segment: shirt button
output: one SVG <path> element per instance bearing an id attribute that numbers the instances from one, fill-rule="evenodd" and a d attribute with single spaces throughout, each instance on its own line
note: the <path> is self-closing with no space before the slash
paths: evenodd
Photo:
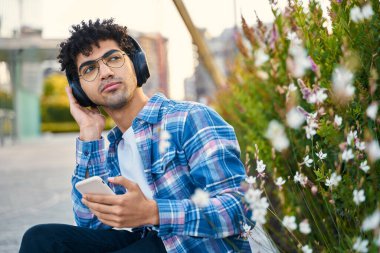
<path id="1" fill-rule="evenodd" d="M 86 156 L 88 156 L 89 152 L 87 151 L 85 151 L 84 154 Z"/>

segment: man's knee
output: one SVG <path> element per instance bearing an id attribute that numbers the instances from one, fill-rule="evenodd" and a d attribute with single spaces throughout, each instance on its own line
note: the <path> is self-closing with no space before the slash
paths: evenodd
<path id="1" fill-rule="evenodd" d="M 59 241 L 63 238 L 59 238 L 58 233 L 60 225 L 56 224 L 43 224 L 37 225 L 32 227 L 27 230 L 23 236 L 20 249 L 20 253 L 33 252 L 49 252 L 55 245 L 59 244 Z"/>

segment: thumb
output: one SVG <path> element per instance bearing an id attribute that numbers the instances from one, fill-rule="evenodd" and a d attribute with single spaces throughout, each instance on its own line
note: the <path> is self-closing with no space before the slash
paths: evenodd
<path id="1" fill-rule="evenodd" d="M 119 176 L 115 177 L 110 177 L 109 176 L 108 181 L 114 184 L 116 184 L 124 186 L 128 191 L 132 191 L 139 187 L 138 186 L 135 182 L 134 182 L 122 176 Z"/>

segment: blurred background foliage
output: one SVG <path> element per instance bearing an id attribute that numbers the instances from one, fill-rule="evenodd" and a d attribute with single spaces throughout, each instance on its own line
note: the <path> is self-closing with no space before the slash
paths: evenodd
<path id="1" fill-rule="evenodd" d="M 42 132 L 51 132 L 55 133 L 64 132 L 74 132 L 79 131 L 79 128 L 75 121 L 70 114 L 69 103 L 65 90 L 65 87 L 69 85 L 65 76 L 65 75 L 59 73 L 55 73 L 48 76 L 44 81 L 44 85 L 43 94 L 41 97 L 41 120 L 42 118 L 41 128 Z M 106 117 L 106 130 L 112 128 L 114 124 L 111 118 Z M 103 112 L 105 116 L 106 114 Z"/>

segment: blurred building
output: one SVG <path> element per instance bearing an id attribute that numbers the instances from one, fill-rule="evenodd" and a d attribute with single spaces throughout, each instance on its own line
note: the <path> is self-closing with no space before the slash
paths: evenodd
<path id="1" fill-rule="evenodd" d="M 143 33 L 131 32 L 131 35 L 136 38 L 143 49 L 146 55 L 148 63 L 150 74 L 151 75 L 146 84 L 143 85 L 143 90 L 148 96 L 152 96 L 155 92 L 159 92 L 163 93 L 167 96 L 169 96 L 168 85 L 168 64 L 167 39 L 158 33 L 149 33 L 145 34 Z"/>
<path id="2" fill-rule="evenodd" d="M 236 30 L 234 28 L 230 28 L 224 30 L 220 36 L 211 38 L 207 33 L 205 29 L 200 29 L 201 34 L 203 35 L 217 66 L 223 75 L 227 77 L 231 72 L 235 58 L 238 52 L 235 42 L 235 34 Z M 191 100 L 207 104 L 211 100 L 212 100 L 216 91 L 216 87 L 202 61 L 198 56 L 196 47 L 194 45 L 194 60 L 195 70 L 193 75 L 185 80 L 185 100 Z"/>

